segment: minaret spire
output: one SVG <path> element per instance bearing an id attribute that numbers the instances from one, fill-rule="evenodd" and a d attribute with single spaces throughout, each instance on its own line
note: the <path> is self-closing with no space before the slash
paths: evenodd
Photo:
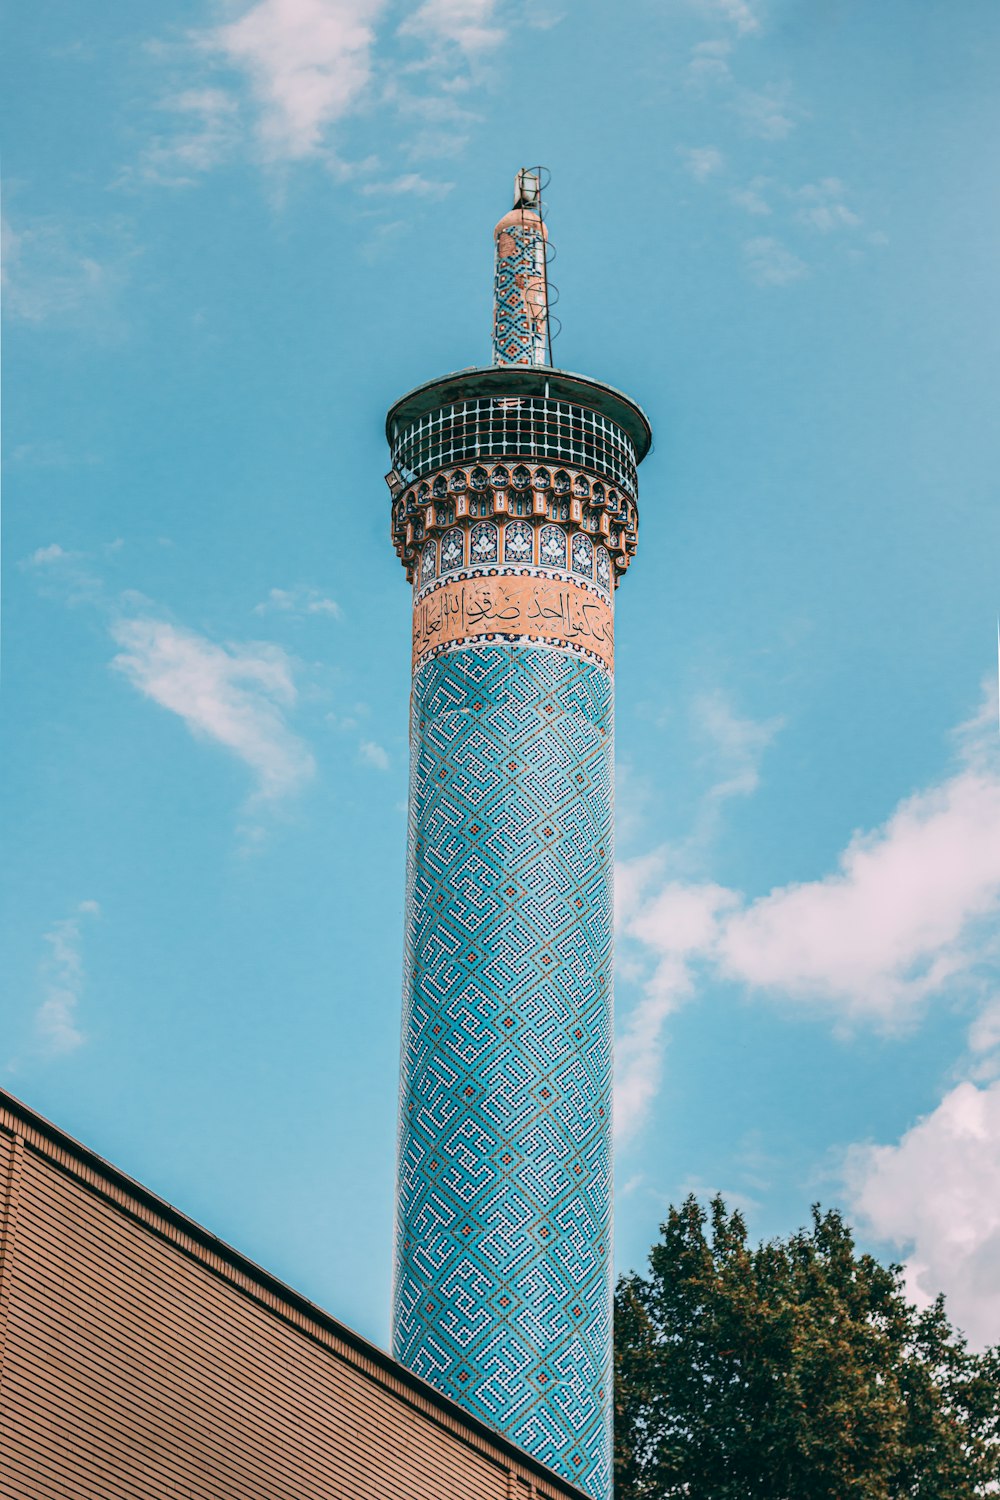
<path id="1" fill-rule="evenodd" d="M 521 365 L 544 366 L 550 364 L 549 313 L 546 261 L 547 231 L 542 220 L 541 172 L 539 168 L 522 168 L 515 176 L 514 207 L 497 222 L 495 230 L 495 263 L 492 361 L 494 365 Z"/>
<path id="2" fill-rule="evenodd" d="M 493 363 L 444 375 L 407 393 L 387 413 L 393 540 L 413 588 L 411 725 L 393 1349 L 399 1361 L 596 1500 L 612 1500 L 612 1243 L 611 1138 L 614 599 L 637 546 L 637 468 L 652 443 L 648 421 L 633 401 L 599 381 L 551 367 L 541 172 L 524 168 L 515 179 L 514 207 L 497 224 Z"/>

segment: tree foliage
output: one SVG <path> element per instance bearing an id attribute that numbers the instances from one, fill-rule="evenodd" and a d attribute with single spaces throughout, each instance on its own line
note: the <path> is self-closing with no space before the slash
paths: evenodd
<path id="1" fill-rule="evenodd" d="M 615 1314 L 616 1500 L 889 1500 L 960 1500 L 993 1493 L 1000 1478 L 1000 1349 L 974 1355 L 946 1318 L 943 1299 L 921 1313 L 904 1298 L 901 1269 L 857 1253 L 851 1231 L 838 1213 L 813 1210 L 812 1226 L 782 1240 L 751 1247 L 743 1217 L 716 1197 L 707 1213 L 692 1196 L 670 1214 L 650 1255 L 650 1275 L 623 1277 L 617 1288 Z"/>

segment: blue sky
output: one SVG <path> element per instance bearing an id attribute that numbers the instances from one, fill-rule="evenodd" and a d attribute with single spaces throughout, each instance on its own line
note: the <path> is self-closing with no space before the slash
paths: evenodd
<path id="1" fill-rule="evenodd" d="M 867 1246 L 906 1261 L 915 1297 L 942 1289 L 973 1340 L 1000 1339 L 1000 762 L 996 692 L 999 537 L 996 387 L 1000 13 L 994 4 L 843 0 L 629 0 L 619 7 L 554 0 L 232 0 L 137 6 L 53 2 L 21 9 L 9 32 L 5 143 L 6 470 L 3 1084 L 377 1342 L 388 1341 L 406 780 L 409 592 L 389 542 L 382 415 L 394 398 L 425 378 L 489 358 L 491 235 L 520 164 L 546 162 L 562 326 L 555 360 L 630 391 L 651 415 L 657 443 L 641 474 L 640 555 L 618 595 L 618 1262 L 639 1266 L 669 1201 L 721 1189 L 763 1236 L 796 1228 L 816 1198 L 849 1211 Z"/>

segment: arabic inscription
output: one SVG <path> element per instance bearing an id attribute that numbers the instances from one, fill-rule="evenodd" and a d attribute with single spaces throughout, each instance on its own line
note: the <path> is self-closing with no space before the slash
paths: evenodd
<path id="1" fill-rule="evenodd" d="M 613 670 L 613 617 L 610 605 L 591 590 L 573 582 L 536 575 L 502 575 L 450 581 L 425 596 L 415 605 L 413 621 L 413 667 L 430 651 L 446 645 L 492 637 L 511 637 L 553 644 L 596 656 L 609 670 Z"/>

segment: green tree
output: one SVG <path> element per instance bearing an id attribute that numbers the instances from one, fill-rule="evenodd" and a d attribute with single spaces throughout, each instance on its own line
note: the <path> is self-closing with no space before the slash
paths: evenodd
<path id="1" fill-rule="evenodd" d="M 690 1196 L 681 1208 L 673 1208 L 650 1255 L 650 1273 L 621 1278 L 615 1302 L 616 1500 L 902 1500 L 960 1500 L 993 1493 L 1000 1479 L 1000 1348 L 974 1355 L 946 1318 L 943 1300 L 921 1313 L 904 1298 L 901 1269 L 857 1253 L 851 1231 L 838 1213 L 813 1210 L 812 1225 L 785 1239 L 751 1247 L 743 1217 L 715 1198 L 708 1213 Z"/>

